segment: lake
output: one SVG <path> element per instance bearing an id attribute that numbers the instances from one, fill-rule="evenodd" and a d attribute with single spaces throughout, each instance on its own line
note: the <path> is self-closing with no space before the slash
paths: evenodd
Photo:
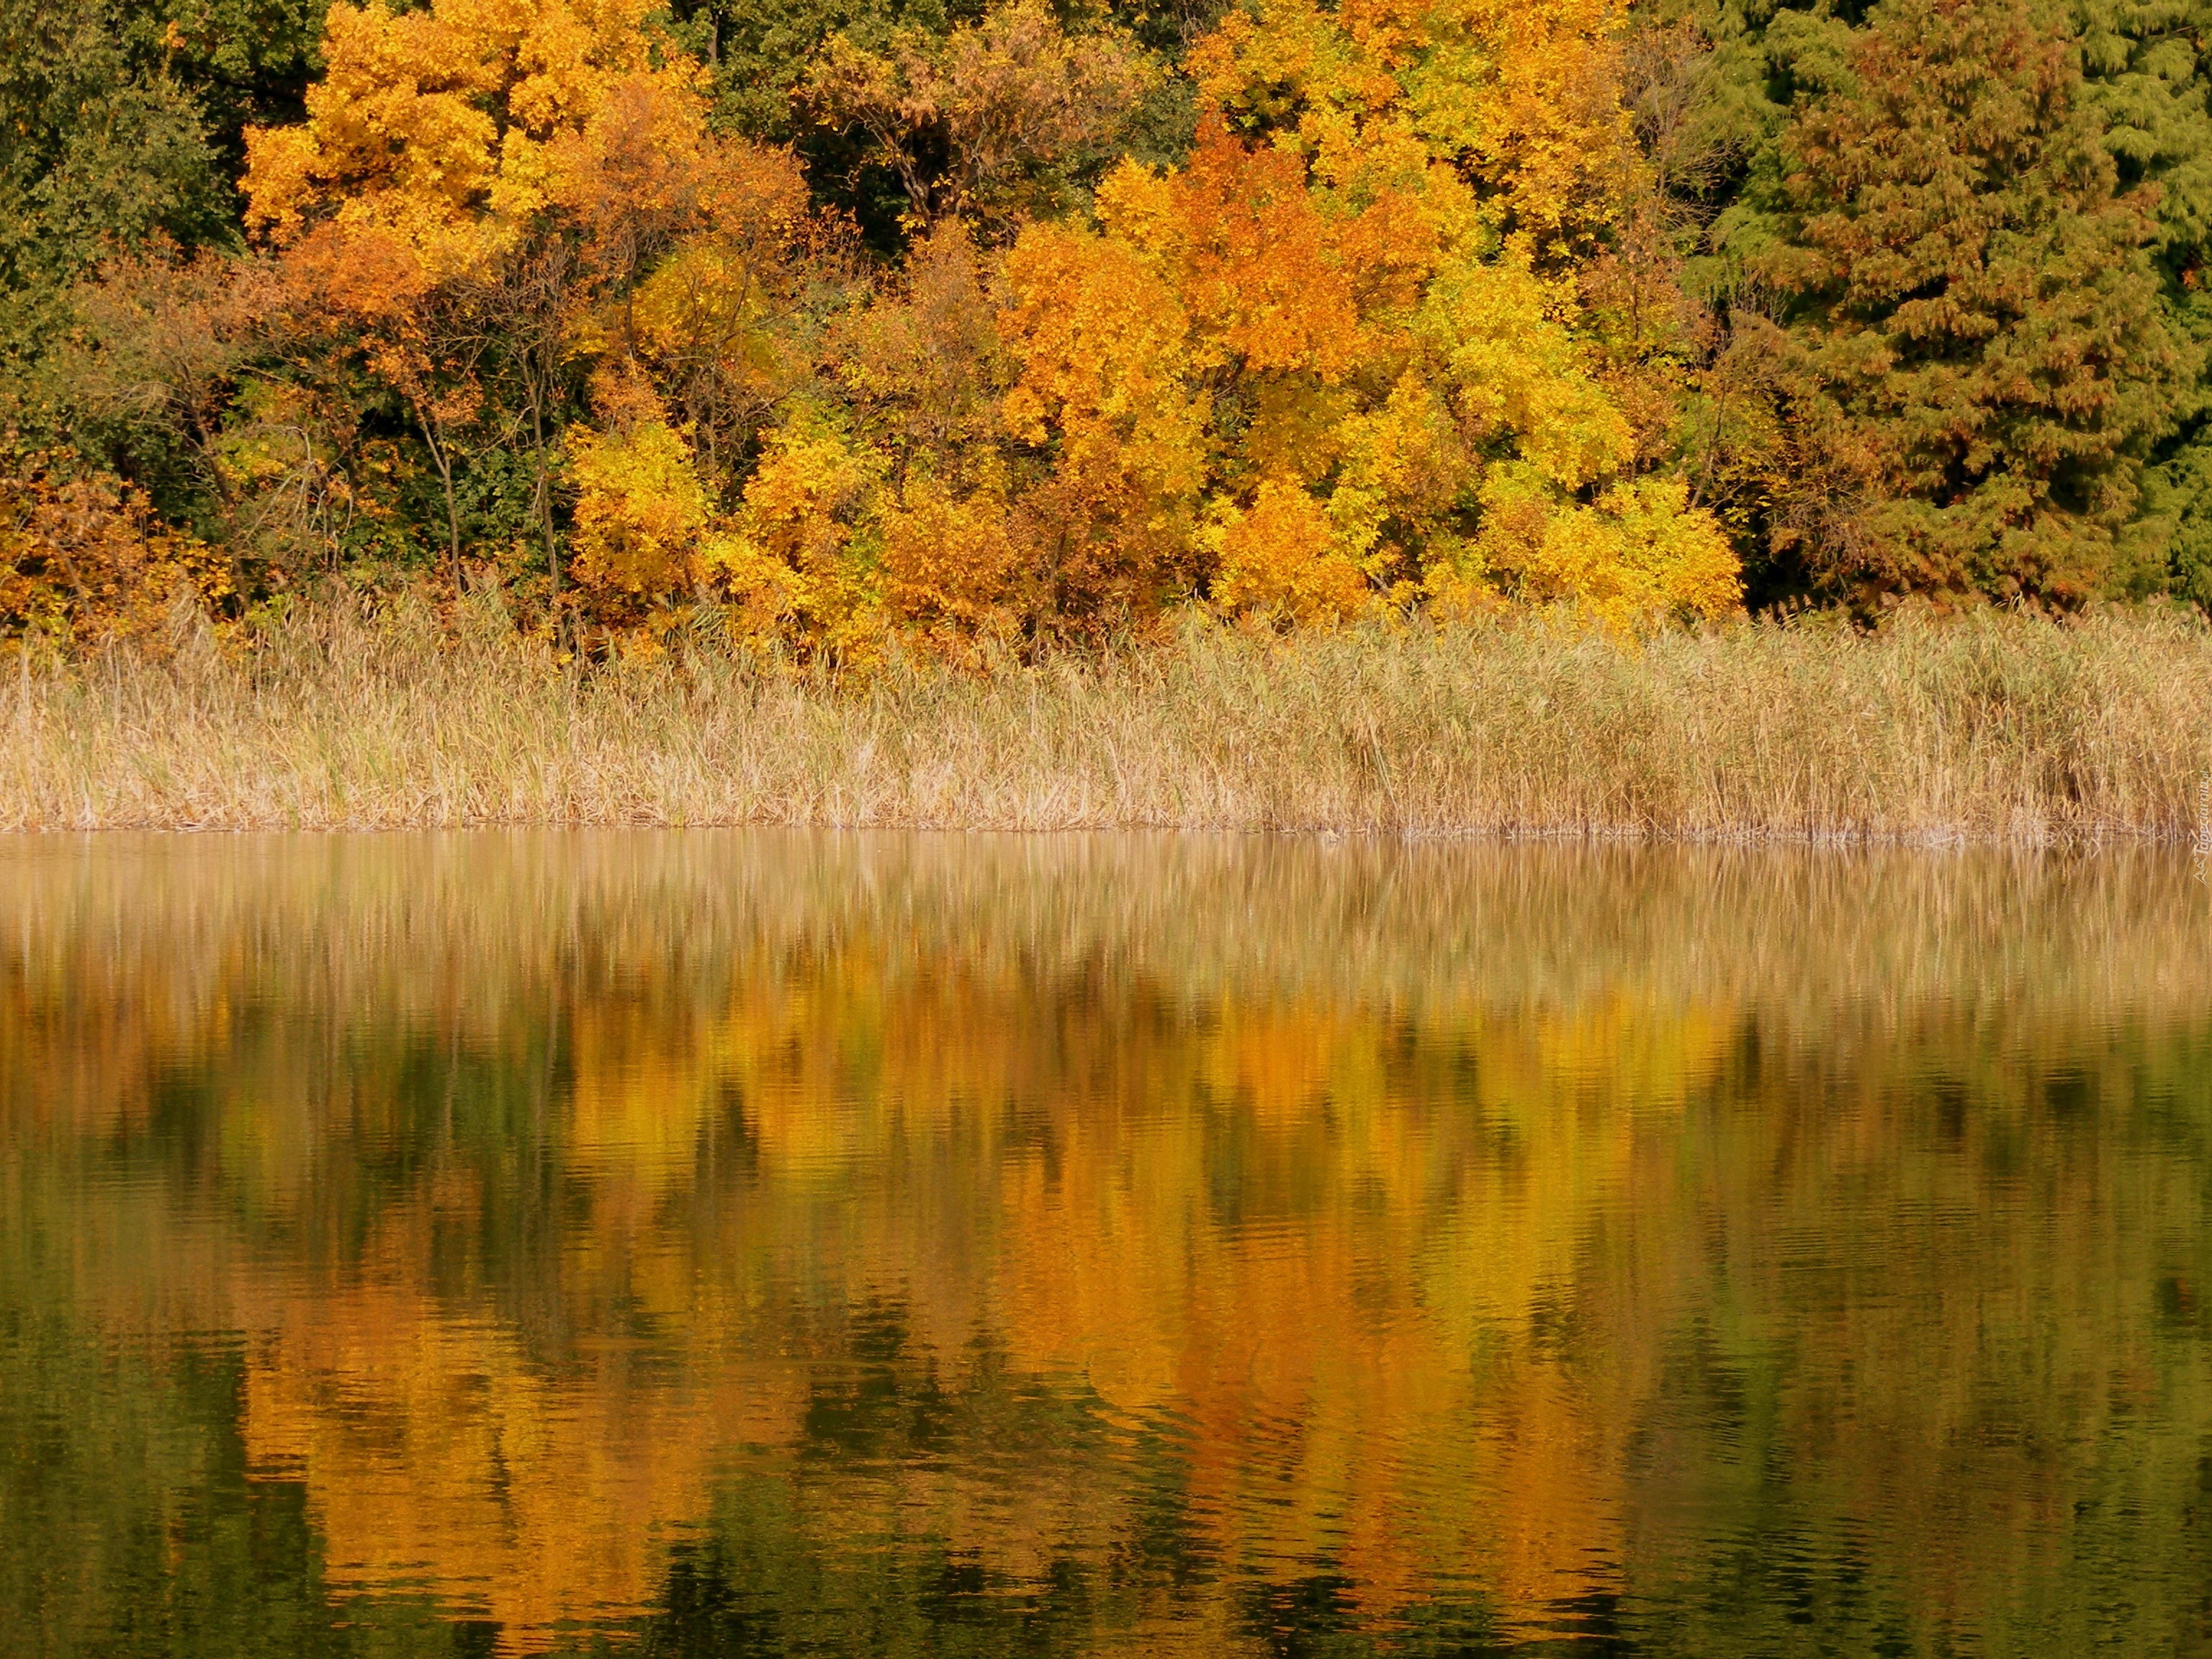
<path id="1" fill-rule="evenodd" d="M 0 1623 L 8 1655 L 2168 1655 L 2212 1650 L 2212 899 L 2184 854 L 1470 846 L 1202 837 L 1020 837 L 674 831 L 254 837 L 47 836 L 0 842 Z"/>

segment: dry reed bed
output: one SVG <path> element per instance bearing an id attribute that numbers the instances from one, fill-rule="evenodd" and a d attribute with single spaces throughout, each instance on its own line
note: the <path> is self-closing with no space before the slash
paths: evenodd
<path id="1" fill-rule="evenodd" d="M 1351 630 L 1279 641 L 1196 629 L 1162 646 L 976 673 L 900 661 L 843 680 L 766 667 L 702 645 L 650 665 L 559 667 L 486 618 L 455 637 L 406 617 L 373 623 L 337 610 L 307 612 L 236 657 L 197 642 L 164 661 L 120 653 L 65 666 L 19 663 L 0 682 L 0 828 L 386 828 L 497 823 L 866 825 L 1042 830 L 1138 827 L 1362 833 L 2092 843 L 2117 839 L 2185 840 L 2198 831 L 2212 757 L 2212 629 L 2179 614 L 2112 612 L 2065 625 L 1999 615 L 1855 635 L 1827 626 L 1752 625 L 1628 642 L 1534 625 Z"/>

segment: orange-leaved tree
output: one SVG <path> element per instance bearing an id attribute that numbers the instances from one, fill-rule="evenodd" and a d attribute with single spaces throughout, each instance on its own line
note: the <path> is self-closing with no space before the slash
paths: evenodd
<path id="1" fill-rule="evenodd" d="M 557 580 L 552 472 L 586 381 L 623 389 L 605 431 L 576 422 L 566 442 L 578 489 L 574 575 L 586 603 L 619 612 L 689 587 L 714 502 L 733 489 L 761 406 L 791 374 L 777 331 L 793 310 L 812 228 L 803 178 L 788 155 L 713 133 L 695 66 L 654 40 L 642 0 L 438 0 L 421 11 L 338 0 L 326 26 L 325 78 L 311 90 L 304 124 L 248 132 L 247 224 L 277 252 L 296 312 L 319 323 L 404 404 L 443 485 L 451 554 L 458 562 L 463 534 L 454 478 L 461 449 L 486 412 L 488 373 L 512 387 L 513 414 L 538 461 L 533 508 Z M 654 386 L 655 373 L 686 421 L 679 431 Z M 641 540 L 614 527 L 635 519 L 659 526 Z"/>
<path id="2" fill-rule="evenodd" d="M 1638 476 L 1635 433 L 1603 378 L 1574 274 L 1640 180 L 1616 72 L 1622 7 L 1604 0 L 1565 6 L 1471 0 L 1420 9 L 1265 0 L 1254 14 L 1235 14 L 1191 54 L 1203 112 L 1198 144 L 1184 167 L 1158 171 L 1125 162 L 1099 189 L 1097 227 L 1032 226 L 1006 258 L 1004 333 L 1019 370 L 1004 407 L 1010 428 L 1049 465 L 1049 483 L 1033 494 L 1054 569 L 1111 573 L 1128 589 L 1204 582 L 1221 605 L 1291 619 L 1342 617 L 1423 597 L 1449 607 L 1571 599 L 1618 622 L 1652 614 L 1723 615 L 1740 602 L 1735 561 L 1717 527 L 1677 483 Z M 1086 594 L 1115 591 L 1092 574 Z"/>
<path id="3" fill-rule="evenodd" d="M 1197 137 L 1178 165 L 1115 164 L 1079 211 L 1060 213 L 1151 71 L 1112 29 L 1079 35 L 1022 0 L 932 40 L 909 32 L 875 55 L 834 39 L 811 86 L 821 108 L 871 131 L 910 192 L 910 243 L 897 266 L 857 281 L 815 212 L 793 159 L 712 131 L 695 68 L 657 40 L 641 0 L 435 0 L 423 11 L 339 0 L 305 125 L 250 135 L 249 219 L 288 278 L 292 307 L 402 407 L 444 495 L 447 556 L 459 564 L 469 446 L 502 421 L 538 458 L 532 512 L 556 572 L 555 470 L 566 469 L 571 593 L 596 623 L 635 627 L 696 592 L 723 600 L 747 633 L 854 651 L 899 628 L 963 650 L 978 635 L 1097 633 L 1153 617 L 1183 598 L 1279 623 L 1326 622 L 1391 609 L 1573 601 L 1611 620 L 1723 614 L 1738 603 L 1735 562 L 1716 526 L 1655 463 L 1649 410 L 1626 410 L 1583 280 L 1646 180 L 1622 94 L 1623 0 L 1445 0 L 1435 5 L 1269 0 L 1230 16 L 1188 54 Z"/>
<path id="4" fill-rule="evenodd" d="M 813 66 L 805 95 L 823 121 L 861 132 L 907 198 L 906 219 L 920 230 L 959 219 L 995 227 L 1065 205 L 1084 164 L 1112 160 L 1112 143 L 1153 76 L 1133 42 L 1112 27 L 1070 33 L 1042 0 L 1000 0 L 978 20 L 939 34 L 910 26 L 896 30 L 883 51 L 864 50 L 844 33 L 832 35 Z"/>
<path id="5" fill-rule="evenodd" d="M 182 597 L 203 606 L 219 604 L 230 596 L 228 562 L 218 550 L 161 523 L 142 492 L 126 483 L 88 469 L 81 458 L 70 452 L 15 452 L 12 444 L 0 469 L 0 637 L 23 650 L 40 645 L 49 649 L 121 639 L 158 643 L 172 602 Z"/>

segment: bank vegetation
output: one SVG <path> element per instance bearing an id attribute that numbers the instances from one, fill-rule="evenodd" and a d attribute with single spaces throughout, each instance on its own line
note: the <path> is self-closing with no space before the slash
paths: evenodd
<path id="1" fill-rule="evenodd" d="M 1282 635 L 1198 620 L 1139 646 L 1006 654 L 967 665 L 896 650 L 859 670 L 757 649 L 701 616 L 647 659 L 564 655 L 486 600 L 442 616 L 426 605 L 302 605 L 261 632 L 223 639 L 188 618 L 164 642 L 44 659 L 18 653 L 0 681 L 0 829 L 374 829 L 491 824 L 897 826 L 1034 830 L 1142 827 L 1357 835 L 2005 842 L 2078 846 L 2197 835 L 2212 763 L 2212 628 L 2181 610 L 2102 611 L 2063 623 L 2009 613 L 1905 619 L 1863 633 L 1826 617 L 1627 635 L 1541 617 L 1309 629 Z"/>

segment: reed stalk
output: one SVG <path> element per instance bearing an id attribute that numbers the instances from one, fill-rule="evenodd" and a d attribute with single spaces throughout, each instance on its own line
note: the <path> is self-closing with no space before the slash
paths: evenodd
<path id="1" fill-rule="evenodd" d="M 1855 633 L 1818 620 L 1620 639 L 1534 623 L 1360 629 L 1279 639 L 1200 627 L 1146 647 L 965 669 L 898 655 L 860 672 L 790 668 L 694 636 L 654 662 L 566 665 L 489 613 L 454 623 L 404 609 L 376 617 L 329 605 L 302 608 L 239 648 L 191 636 L 167 653 L 120 650 L 0 674 L 0 829 L 369 829 L 493 824 L 892 826 L 1042 830 L 1137 827 L 1382 835 L 2087 844 L 2191 839 L 2212 763 L 2212 629 L 2179 611 L 2114 611 L 2067 622 L 1992 614 Z"/>

